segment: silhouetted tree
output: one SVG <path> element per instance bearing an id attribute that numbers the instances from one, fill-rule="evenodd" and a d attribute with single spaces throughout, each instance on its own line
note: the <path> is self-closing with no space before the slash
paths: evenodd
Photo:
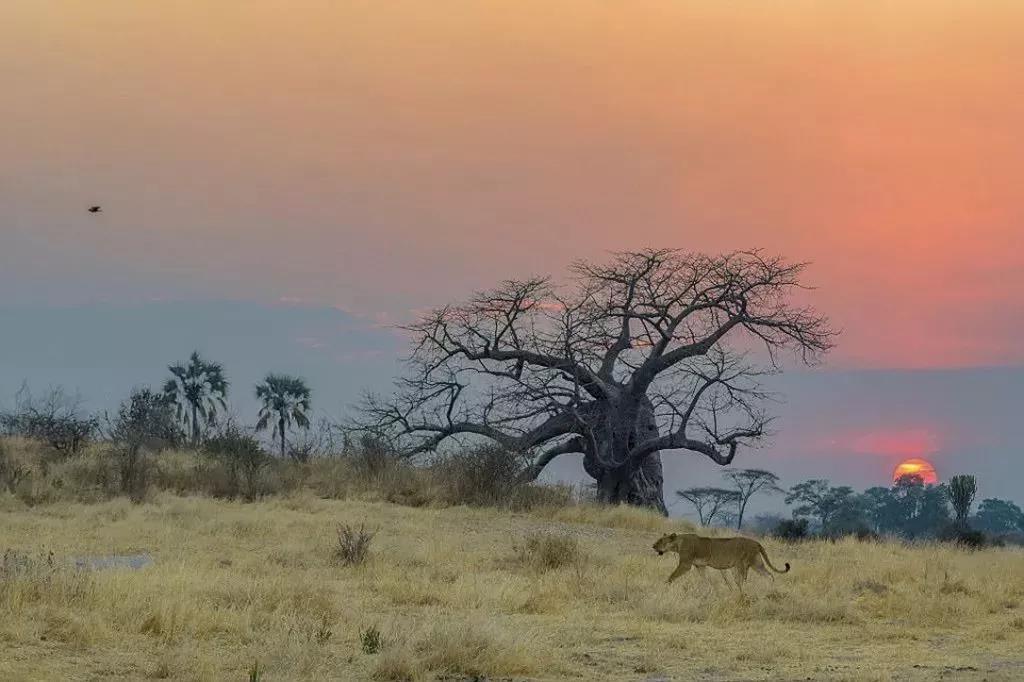
<path id="1" fill-rule="evenodd" d="M 743 518 L 746 507 L 751 497 L 759 492 L 772 493 L 779 493 L 784 492 L 777 485 L 779 478 L 774 474 L 768 471 L 756 469 L 741 469 L 737 470 L 726 470 L 723 475 L 734 487 L 739 496 L 737 507 L 737 530 L 742 528 Z"/>
<path id="2" fill-rule="evenodd" d="M 750 251 L 711 257 L 666 249 L 617 254 L 607 266 L 578 261 L 569 287 L 557 287 L 547 278 L 509 281 L 462 304 L 440 307 L 406 329 L 413 337 L 410 371 L 393 398 L 366 397 L 357 427 L 387 439 L 405 456 L 434 451 L 447 439 L 463 436 L 486 438 L 530 458 L 524 477 L 532 481 L 555 458 L 566 453 L 582 453 L 584 471 L 596 481 L 600 501 L 651 506 L 665 513 L 661 450 L 684 450 L 702 455 L 723 466 L 732 462 L 740 446 L 763 437 L 767 423 L 758 378 L 765 373 L 725 343 L 730 340 L 759 342 L 766 351 L 768 371 L 776 369 L 775 356 L 784 349 L 794 349 L 802 361 L 811 362 L 832 346 L 833 332 L 823 316 L 791 302 L 791 293 L 800 289 L 804 266 Z"/>
<path id="3" fill-rule="evenodd" d="M 697 512 L 701 525 L 706 526 L 711 524 L 715 517 L 739 503 L 740 495 L 737 491 L 727 489 L 711 487 L 699 487 L 676 491 L 677 496 L 691 503 Z"/>
<path id="4" fill-rule="evenodd" d="M 99 428 L 99 420 L 83 413 L 81 396 L 68 394 L 60 387 L 51 388 L 44 396 L 34 396 L 27 383 L 23 383 L 15 398 L 15 407 L 12 412 L 0 415 L 0 426 L 7 435 L 15 435 L 42 441 L 62 454 L 76 454 L 87 444 Z"/>
<path id="5" fill-rule="evenodd" d="M 310 423 L 306 413 L 310 409 L 311 391 L 301 378 L 286 375 L 270 374 L 256 388 L 256 396 L 262 403 L 255 431 L 262 431 L 273 423 L 273 437 L 278 438 L 280 443 L 280 453 L 283 458 L 286 453 L 286 432 L 294 424 L 302 428 L 308 428 Z"/>
<path id="6" fill-rule="evenodd" d="M 976 480 L 974 476 L 968 475 L 955 475 L 949 481 L 946 488 L 947 495 L 955 513 L 957 525 L 965 525 L 970 512 L 970 508 L 976 494 Z"/>
<path id="7" fill-rule="evenodd" d="M 949 523 L 949 513 L 946 494 L 944 486 L 926 485 L 921 476 L 914 474 L 907 474 L 900 477 L 893 486 L 896 514 L 902 521 L 899 527 L 899 532 L 906 537 L 912 538 L 928 536 L 933 536 Z"/>
<path id="8" fill-rule="evenodd" d="M 177 364 L 169 366 L 172 377 L 164 385 L 164 394 L 175 407 L 177 418 L 191 434 L 191 445 L 198 448 L 202 435 L 202 428 L 215 424 L 218 407 L 224 410 L 229 385 L 224 375 L 223 368 L 219 363 L 204 361 L 198 352 L 193 352 L 187 364 Z"/>
<path id="9" fill-rule="evenodd" d="M 878 486 L 867 489 L 862 495 L 867 516 L 874 530 L 880 533 L 900 533 L 905 520 L 903 516 L 904 512 L 892 488 Z"/>
<path id="10" fill-rule="evenodd" d="M 1000 534 L 1018 531 L 1024 532 L 1024 514 L 1018 505 L 1010 501 L 993 498 L 987 498 L 980 503 L 975 519 L 978 528 L 989 533 Z"/>
<path id="11" fill-rule="evenodd" d="M 817 520 L 824 535 L 854 530 L 858 520 L 863 516 L 863 502 L 849 486 L 832 487 L 827 480 L 813 479 L 791 487 L 785 498 L 786 504 L 798 504 L 793 511 L 793 517 L 809 517 Z"/>
<path id="12" fill-rule="evenodd" d="M 156 452 L 176 444 L 180 433 L 177 425 L 173 407 L 166 396 L 154 392 L 148 388 L 134 389 L 129 398 L 122 402 L 115 417 L 107 416 L 107 436 L 115 446 L 114 453 L 118 462 L 122 491 L 128 494 L 136 501 L 140 500 L 145 492 L 147 473 L 144 450 Z"/>
<path id="13" fill-rule="evenodd" d="M 231 487 L 227 492 L 232 498 L 242 491 L 249 502 L 255 500 L 260 493 L 261 472 L 271 464 L 271 457 L 264 452 L 257 439 L 231 421 L 229 421 L 204 443 L 204 451 L 221 462 L 227 472 Z"/>

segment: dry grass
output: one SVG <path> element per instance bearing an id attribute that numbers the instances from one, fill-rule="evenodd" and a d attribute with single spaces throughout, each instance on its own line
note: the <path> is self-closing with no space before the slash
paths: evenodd
<path id="1" fill-rule="evenodd" d="M 972 552 L 933 544 L 911 545 L 847 542 L 765 543 L 774 562 L 791 562 L 793 571 L 772 581 L 752 575 L 744 599 L 715 576 L 708 583 L 692 573 L 667 586 L 675 558 L 656 556 L 650 545 L 664 532 L 688 526 L 634 509 L 541 503 L 526 514 L 487 508 L 443 507 L 429 492 L 437 482 L 411 470 L 381 466 L 354 483 L 328 470 L 339 462 L 288 473 L 287 494 L 250 504 L 152 489 L 145 505 L 104 497 L 99 454 L 75 462 L 52 462 L 46 475 L 18 481 L 19 490 L 0 492 L 0 680 L 184 679 L 199 680 L 245 679 L 258 663 L 261 680 L 622 679 L 933 679 L 947 673 L 957 678 L 1020 679 L 1024 667 L 1024 552 L 1007 548 Z M 68 557 L 150 553 L 156 562 L 147 569 L 82 572 L 69 567 Z M 365 524 L 377 531 L 364 562 L 342 567 L 336 557 L 339 527 Z M 194 486 L 196 459 L 176 452 L 160 466 L 155 478 L 173 490 Z M 36 468 L 40 460 L 8 447 L 9 462 Z M 386 501 L 397 490 L 426 502 L 415 508 Z M 68 488 L 97 482 L 89 495 Z"/>
<path id="2" fill-rule="evenodd" d="M 666 521 L 653 517 L 638 531 L 638 511 L 619 512 L 631 520 L 624 529 L 618 513 L 584 508 L 573 510 L 577 523 L 483 509 L 416 509 L 379 502 L 321 500 L 306 494 L 251 504 L 161 494 L 145 506 L 117 500 L 95 504 L 63 503 L 5 512 L 0 545 L 18 554 L 0 579 L 0 679 L 243 679 L 258 659 L 265 679 L 415 679 L 490 677 L 503 678 L 617 680 L 662 675 L 678 678 L 846 678 L 934 677 L 946 669 L 992 679 L 1020 677 L 1024 641 L 1024 554 L 1010 549 L 967 552 L 930 544 L 914 547 L 850 541 L 789 546 L 768 542 L 771 557 L 794 564 L 792 573 L 771 581 L 752 577 L 744 600 L 717 579 L 708 585 L 692 574 L 667 587 L 672 561 L 649 550 Z M 332 556 L 338 523 L 358 524 L 368 519 L 379 529 L 371 556 L 356 570 L 341 568 Z M 152 552 L 156 565 L 141 571 L 76 572 L 60 561 L 68 556 Z M 377 653 L 364 653 L 363 635 L 374 627 L 380 634 Z"/>

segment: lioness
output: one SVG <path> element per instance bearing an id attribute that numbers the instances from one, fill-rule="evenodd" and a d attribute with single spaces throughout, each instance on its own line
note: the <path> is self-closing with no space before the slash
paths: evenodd
<path id="1" fill-rule="evenodd" d="M 668 579 L 669 584 L 695 566 L 704 576 L 704 568 L 710 567 L 724 571 L 731 568 L 738 587 L 742 593 L 744 581 L 750 568 L 770 577 L 771 573 L 766 569 L 765 564 L 778 574 L 790 571 L 790 564 L 786 562 L 783 571 L 772 565 L 763 547 L 754 540 L 742 537 L 722 538 L 707 538 L 692 534 L 683 534 L 671 533 L 660 538 L 652 547 L 661 555 L 670 550 L 679 554 L 679 564 Z M 723 579 L 727 579 L 723 572 Z"/>

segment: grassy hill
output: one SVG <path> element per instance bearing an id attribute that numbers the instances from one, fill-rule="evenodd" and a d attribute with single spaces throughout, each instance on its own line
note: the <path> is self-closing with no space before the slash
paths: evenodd
<path id="1" fill-rule="evenodd" d="M 68 486 L 104 476 L 89 468 L 87 454 L 79 464 L 50 464 L 31 490 L 0 494 L 0 680 L 196 679 L 245 680 L 257 664 L 261 680 L 577 679 L 582 680 L 735 679 L 934 679 L 947 673 L 959 678 L 1020 679 L 1024 669 L 1024 555 L 1019 549 L 960 550 L 949 546 L 847 541 L 792 544 L 764 542 L 774 563 L 790 562 L 794 570 L 771 581 L 752 574 L 743 597 L 714 574 L 707 583 L 692 571 L 670 586 L 664 581 L 675 565 L 675 556 L 657 557 L 650 546 L 665 531 L 687 526 L 639 510 L 553 503 L 555 495 L 521 507 L 527 511 L 459 506 L 412 495 L 416 507 L 385 501 L 407 499 L 360 486 L 352 473 L 342 474 L 347 484 L 324 485 L 324 471 L 251 504 L 156 490 L 141 504 L 92 492 L 69 495 Z M 86 572 L 68 567 L 72 558 L 141 554 L 153 557 L 150 567 Z M 374 531 L 365 563 L 347 566 L 338 554 L 341 525 Z M 183 479 L 185 454 L 177 453 L 153 476 L 169 486 Z"/>

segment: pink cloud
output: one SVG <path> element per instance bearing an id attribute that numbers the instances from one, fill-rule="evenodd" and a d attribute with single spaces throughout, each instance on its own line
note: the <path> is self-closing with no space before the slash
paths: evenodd
<path id="1" fill-rule="evenodd" d="M 909 427 L 905 428 L 877 429 L 840 434 L 822 439 L 819 446 L 842 452 L 883 456 L 918 457 L 937 453 L 942 449 L 943 439 L 932 427 Z"/>

